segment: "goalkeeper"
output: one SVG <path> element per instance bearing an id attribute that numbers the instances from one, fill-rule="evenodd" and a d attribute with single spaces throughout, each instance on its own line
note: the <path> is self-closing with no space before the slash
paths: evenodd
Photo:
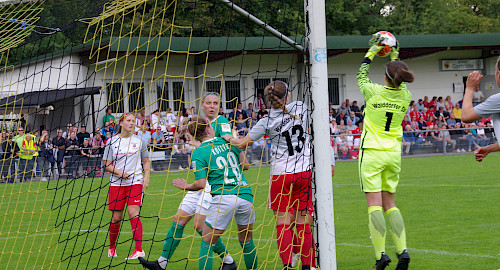
<path id="1" fill-rule="evenodd" d="M 364 116 L 364 127 L 361 139 L 359 165 L 359 172 L 362 189 L 365 193 L 368 205 L 369 229 L 376 256 L 376 270 L 385 269 L 391 261 L 385 253 L 386 219 L 397 249 L 398 259 L 397 269 L 408 269 L 410 258 L 407 250 L 405 229 L 402 216 L 395 204 L 395 194 L 399 181 L 401 159 L 402 121 L 411 100 L 411 94 L 406 87 L 405 82 L 413 82 L 414 76 L 408 69 L 405 63 L 397 60 L 399 55 L 398 45 L 392 48 L 390 54 L 391 61 L 385 65 L 385 85 L 373 84 L 368 77 L 370 65 L 375 56 L 382 48 L 380 44 L 382 38 L 375 34 L 370 42 L 372 45 L 366 54 L 358 72 L 357 79 L 360 90 L 366 102 L 366 107 L 363 112 Z"/>

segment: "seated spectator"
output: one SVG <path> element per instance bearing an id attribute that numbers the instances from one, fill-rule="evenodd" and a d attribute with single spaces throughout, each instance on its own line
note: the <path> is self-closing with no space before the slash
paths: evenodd
<path id="1" fill-rule="evenodd" d="M 354 148 L 360 149 L 359 148 L 361 140 L 361 136 L 362 132 L 363 122 L 359 122 L 358 125 L 358 127 L 352 131 L 352 133 L 354 136 Z"/>
<path id="2" fill-rule="evenodd" d="M 458 121 L 456 122 L 461 122 L 461 114 L 462 110 L 460 105 L 461 104 L 457 102 L 455 106 L 452 110 L 452 114 L 453 112 L 455 119 Z"/>
<path id="3" fill-rule="evenodd" d="M 405 131 L 403 134 L 403 140 L 407 143 L 403 146 L 406 147 L 405 152 L 406 155 L 411 154 L 413 153 L 413 149 L 417 147 L 425 141 L 422 137 L 417 136 L 410 125 L 406 125 L 404 129 Z"/>
<path id="4" fill-rule="evenodd" d="M 108 134 L 107 135 L 108 131 L 110 133 L 109 136 L 113 136 L 115 134 L 115 130 L 110 126 L 110 122 L 105 122 L 105 126 L 101 129 L 102 135 L 103 135 L 105 139 L 109 139 Z"/>
<path id="5" fill-rule="evenodd" d="M 443 110 L 445 108 L 445 104 L 444 100 L 442 96 L 438 97 L 438 98 L 436 102 L 436 108 L 439 110 L 442 106 Z"/>
<path id="6" fill-rule="evenodd" d="M 451 101 L 451 97 L 449 96 L 447 96 L 445 100 L 445 109 L 449 112 L 451 112 L 452 111 L 454 107 L 452 102 Z"/>
<path id="7" fill-rule="evenodd" d="M 347 132 L 343 133 L 340 134 L 345 136 L 339 136 L 336 138 L 337 154 L 338 157 L 344 159 L 348 159 L 348 155 L 349 151 L 347 143 L 345 134 L 347 134 Z"/>
<path id="8" fill-rule="evenodd" d="M 429 102 L 429 109 L 430 111 L 432 107 L 436 108 L 437 96 L 433 96 L 432 100 Z"/>
<path id="9" fill-rule="evenodd" d="M 347 126 L 345 124 L 344 120 L 340 120 L 340 124 L 338 125 L 339 133 L 341 134 L 345 134 L 347 131 Z"/>
<path id="10" fill-rule="evenodd" d="M 472 151 L 472 147 L 473 145 L 476 149 L 481 147 L 476 143 L 478 142 L 477 137 L 477 133 L 475 134 L 474 135 L 472 129 L 469 129 L 465 131 L 466 133 L 466 139 L 468 143 L 468 150 L 466 151 L 470 152 Z"/>
<path id="11" fill-rule="evenodd" d="M 340 121 L 343 120 L 345 124 L 347 122 L 347 118 L 346 114 L 342 111 L 336 116 L 336 121 L 338 125 L 340 125 Z"/>
<path id="12" fill-rule="evenodd" d="M 143 142 L 145 142 L 148 147 L 152 142 L 152 139 L 151 134 L 147 127 L 145 126 L 144 126 L 138 131 L 137 135 L 141 138 Z"/>
<path id="13" fill-rule="evenodd" d="M 268 115 L 268 113 L 266 109 L 266 105 L 264 104 L 263 103 L 260 107 L 260 109 L 257 113 L 257 121 L 258 121 L 264 117 L 264 116 Z"/>
<path id="14" fill-rule="evenodd" d="M 488 121 L 484 123 L 485 127 L 485 133 L 491 143 L 495 143 L 495 137 L 493 132 L 493 128 L 491 122 L 492 121 Z"/>
<path id="15" fill-rule="evenodd" d="M 424 96 L 424 98 L 423 103 L 425 108 L 429 108 L 430 106 L 429 100 L 428 96 Z"/>
<path id="16" fill-rule="evenodd" d="M 341 107 L 337 110 L 338 114 L 343 113 L 345 115 L 349 115 L 350 113 L 350 109 L 347 105 L 346 107 L 346 103 L 344 101 L 341 105 Z"/>
<path id="17" fill-rule="evenodd" d="M 348 123 L 346 127 L 347 131 L 351 131 L 357 128 L 357 126 L 353 124 L 353 121 L 349 119 L 347 122 Z"/>
<path id="18" fill-rule="evenodd" d="M 437 128 L 441 128 L 442 126 L 447 125 L 446 121 L 445 121 L 443 116 L 441 115 L 440 114 L 437 118 L 436 122 L 435 122 L 437 126 Z"/>
<path id="19" fill-rule="evenodd" d="M 435 128 L 434 127 L 436 124 L 434 115 L 430 115 L 427 121 L 426 120 L 427 128 L 427 129 L 431 130 Z"/>
<path id="20" fill-rule="evenodd" d="M 337 135 L 339 134 L 339 130 L 336 122 L 334 118 L 332 121 L 331 119 L 330 128 L 330 135 Z"/>
<path id="21" fill-rule="evenodd" d="M 411 123 L 410 123 L 408 115 L 405 115 L 403 120 L 402 122 L 402 126 L 404 130 L 407 125 L 411 125 Z"/>
<path id="22" fill-rule="evenodd" d="M 237 118 L 235 122 L 236 129 L 238 132 L 238 134 L 241 130 L 245 135 L 248 133 L 247 119 L 244 118 L 245 115 L 243 113 L 239 113 L 238 115 L 237 113 Z"/>
<path id="23" fill-rule="evenodd" d="M 455 130 L 454 130 L 450 132 L 451 136 L 451 138 L 456 140 L 457 142 L 457 152 L 464 152 L 468 151 L 466 150 L 468 143 L 466 134 L 465 130 L 460 129 L 462 128 L 463 125 L 465 128 L 465 123 L 459 124 L 461 123 L 457 123 L 455 126 Z"/>
<path id="24" fill-rule="evenodd" d="M 454 113 L 450 113 L 450 118 L 447 119 L 446 122 L 448 126 L 454 127 L 458 122 L 456 121 Z"/>
<path id="25" fill-rule="evenodd" d="M 335 109 L 331 108 L 329 110 L 329 119 L 330 123 L 334 118 L 335 120 L 334 111 L 334 110 Z"/>
<path id="26" fill-rule="evenodd" d="M 484 96 L 483 92 L 479 89 L 479 85 L 478 85 L 473 94 L 473 100 L 472 98 L 473 106 L 475 106 L 483 102 L 484 100 Z"/>
<path id="27" fill-rule="evenodd" d="M 422 116 L 423 116 L 425 122 L 426 121 L 427 121 L 430 115 L 434 115 L 433 114 L 429 112 L 427 107 L 426 106 L 423 110 L 423 112 L 419 115 Z M 420 118 L 421 117 L 417 118 L 420 119 Z"/>
<path id="28" fill-rule="evenodd" d="M 110 132 L 106 132 L 104 139 L 105 137 L 104 142 L 106 144 L 108 140 L 112 137 L 112 133 Z"/>
<path id="29" fill-rule="evenodd" d="M 436 107 L 432 105 L 431 105 L 428 110 L 428 114 L 431 114 L 435 116 L 436 111 Z"/>
<path id="30" fill-rule="evenodd" d="M 352 110 L 350 111 L 355 113 L 355 116 L 359 117 L 361 120 L 362 116 L 362 112 L 361 110 L 357 105 L 357 101 L 353 101 L 352 105 L 350 109 Z M 356 124 L 357 122 L 358 121 L 354 122 Z"/>
<path id="31" fill-rule="evenodd" d="M 420 118 L 412 117 L 411 122 L 410 121 L 412 129 L 414 130 L 418 130 L 419 128 L 418 119 Z"/>
<path id="32" fill-rule="evenodd" d="M 449 118 L 449 113 L 443 109 L 445 108 L 443 107 L 439 107 L 439 110 L 434 113 L 435 117 L 438 118 L 440 116 L 442 116 L 445 120 Z"/>
<path id="33" fill-rule="evenodd" d="M 354 111 L 351 111 L 349 116 L 347 118 L 348 122 L 350 119 L 355 126 L 361 119 L 361 118 L 356 116 Z"/>
<path id="34" fill-rule="evenodd" d="M 457 141 L 451 137 L 451 132 L 448 130 L 453 128 L 453 126 L 449 126 L 445 125 L 441 127 L 442 131 L 442 134 L 444 141 L 448 146 L 449 143 L 452 147 L 452 152 L 456 152 L 456 149 Z"/>
<path id="35" fill-rule="evenodd" d="M 476 131 L 478 140 L 478 144 L 482 147 L 487 146 L 489 142 L 489 138 L 486 136 L 484 126 L 486 126 L 482 123 L 480 122 L 477 124 L 478 128 Z"/>
<path id="36" fill-rule="evenodd" d="M 436 147 L 436 152 L 440 152 L 443 148 L 444 143 L 444 139 L 439 129 L 435 129 L 430 132 L 429 133 L 428 140 L 433 143 Z"/>
<path id="37" fill-rule="evenodd" d="M 219 108 L 218 115 L 226 117 L 225 116 L 224 110 L 221 103 L 221 106 Z"/>
<path id="38" fill-rule="evenodd" d="M 420 114 L 423 110 L 424 106 L 423 100 L 421 99 L 419 99 L 417 105 L 416 103 L 417 109 L 417 110 Z"/>
<path id="39" fill-rule="evenodd" d="M 414 116 L 417 120 L 419 118 L 421 114 L 418 110 L 417 106 L 415 104 L 412 108 L 412 109 L 408 115 L 409 115 L 409 119 L 412 119 Z"/>
<path id="40" fill-rule="evenodd" d="M 174 134 L 175 133 L 176 123 L 177 118 L 175 116 L 172 112 L 172 110 L 171 108 L 167 108 L 166 111 L 167 112 L 166 117 L 166 124 L 168 131 L 172 134 Z M 182 124 L 181 122 L 180 124 Z"/>

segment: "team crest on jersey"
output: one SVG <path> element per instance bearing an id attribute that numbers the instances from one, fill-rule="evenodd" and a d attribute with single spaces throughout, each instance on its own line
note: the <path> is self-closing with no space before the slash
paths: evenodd
<path id="1" fill-rule="evenodd" d="M 231 128 L 229 124 L 221 124 L 221 128 L 223 132 L 231 132 Z"/>

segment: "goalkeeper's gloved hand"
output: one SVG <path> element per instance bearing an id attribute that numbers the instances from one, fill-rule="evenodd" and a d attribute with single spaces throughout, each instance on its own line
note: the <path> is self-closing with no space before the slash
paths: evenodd
<path id="1" fill-rule="evenodd" d="M 383 48 L 383 46 L 379 46 L 380 42 L 384 39 L 380 34 L 374 34 L 370 40 L 369 43 L 371 46 L 368 51 L 365 55 L 365 58 L 369 58 L 370 60 L 374 60 L 373 59 L 378 52 Z"/>
<path id="2" fill-rule="evenodd" d="M 391 61 L 395 61 L 399 59 L 399 42 L 396 42 L 396 46 L 392 47 L 390 53 L 390 57 Z"/>

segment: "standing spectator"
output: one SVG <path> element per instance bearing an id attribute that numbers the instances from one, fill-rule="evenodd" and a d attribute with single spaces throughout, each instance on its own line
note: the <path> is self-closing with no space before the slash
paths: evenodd
<path id="1" fill-rule="evenodd" d="M 255 104 L 257 108 L 262 108 L 262 105 L 266 105 L 265 104 L 262 97 L 262 93 L 258 92 L 260 93 L 257 93 L 257 97 L 255 101 Z"/>
<path id="2" fill-rule="evenodd" d="M 102 169 L 101 162 L 101 156 L 104 152 L 105 147 L 105 143 L 103 138 L 100 132 L 95 132 L 93 137 L 90 140 L 90 147 L 92 148 L 90 165 L 94 170 L 95 171 L 97 176 L 102 176 L 101 167 Z M 150 136 L 150 132 L 146 130 L 145 133 L 146 134 Z M 143 128 L 146 126 L 144 125 L 141 127 Z"/>
<path id="3" fill-rule="evenodd" d="M 85 139 L 90 139 L 91 136 L 90 135 L 86 130 L 86 125 L 84 124 L 82 124 L 80 128 L 80 132 L 76 135 L 78 140 L 79 145 L 82 146 Z"/>
<path id="4" fill-rule="evenodd" d="M 81 147 L 80 152 L 79 162 L 82 166 L 83 175 L 84 177 L 88 176 L 90 172 L 92 167 L 91 160 L 92 151 L 91 147 L 89 143 L 89 138 L 85 138 Z"/>
<path id="5" fill-rule="evenodd" d="M 357 124 L 361 119 L 360 117 L 356 116 L 354 111 L 351 111 L 349 116 L 347 118 L 348 121 L 351 120 L 353 124 L 357 125 Z"/>
<path id="6" fill-rule="evenodd" d="M 54 165 L 55 161 L 53 153 L 53 146 L 47 133 L 43 133 L 40 137 L 39 144 L 39 155 L 37 159 L 37 170 L 41 172 L 41 181 L 47 181 L 52 176 L 54 176 Z"/>
<path id="7" fill-rule="evenodd" d="M 26 135 L 25 132 L 24 127 L 21 126 L 17 128 L 17 134 L 13 139 L 13 141 L 17 144 L 19 149 L 23 148 L 22 147 L 22 144 L 24 140 Z"/>
<path id="8" fill-rule="evenodd" d="M 419 99 L 417 105 L 416 103 L 417 109 L 417 110 L 420 114 L 423 110 L 424 106 L 423 100 L 421 99 Z"/>
<path id="9" fill-rule="evenodd" d="M 225 117 L 224 108 L 223 110 L 222 103 L 219 108 L 218 115 L 221 116 Z"/>
<path id="10" fill-rule="evenodd" d="M 66 143 L 66 139 L 62 136 L 63 132 L 60 128 L 59 130 L 58 128 L 56 137 L 53 138 L 52 143 L 54 149 L 55 149 L 54 153 L 56 165 L 57 165 L 58 175 L 61 175 L 64 158 L 65 152 Z"/>
<path id="11" fill-rule="evenodd" d="M 268 113 L 266 109 L 266 105 L 264 104 L 263 103 L 260 107 L 260 109 L 257 114 L 257 121 L 258 121 L 264 117 L 264 116 L 268 115 Z"/>
<path id="12" fill-rule="evenodd" d="M 445 102 L 442 96 L 438 97 L 438 98 L 436 102 L 436 107 L 438 110 L 442 107 L 444 110 L 445 106 Z"/>
<path id="13" fill-rule="evenodd" d="M 191 108 L 191 113 L 192 117 L 199 115 L 198 114 L 198 113 L 195 107 L 193 105 Z"/>
<path id="14" fill-rule="evenodd" d="M 70 134 L 69 138 L 66 139 L 66 160 L 65 171 L 67 175 L 68 178 L 78 178 L 78 174 L 77 176 L 78 171 L 79 163 L 78 165 L 79 152 L 79 148 L 80 148 L 76 134 L 73 130 Z"/>
<path id="15" fill-rule="evenodd" d="M 137 135 L 137 133 L 141 128 L 145 120 L 145 115 L 142 113 L 145 113 L 144 110 L 139 110 L 141 111 L 137 112 L 136 122 L 135 124 L 134 131 Z"/>
<path id="16" fill-rule="evenodd" d="M 38 154 L 38 148 L 37 144 L 33 138 L 32 134 L 26 134 L 20 148 L 19 156 L 18 175 L 20 176 L 21 182 L 31 181 L 32 177 L 35 173 L 35 161 Z"/>
<path id="17" fill-rule="evenodd" d="M 479 85 L 477 85 L 474 92 L 473 93 L 473 99 L 472 97 L 473 106 L 475 106 L 479 104 L 484 101 L 484 95 L 482 91 L 480 89 Z"/>
<path id="18" fill-rule="evenodd" d="M 346 104 L 344 101 L 341 105 L 341 106 L 338 110 L 338 114 L 339 114 L 343 113 L 345 115 L 349 115 L 350 113 L 350 108 L 346 106 Z"/>
<path id="19" fill-rule="evenodd" d="M 5 183 L 5 182 L 10 183 L 14 183 L 15 179 L 15 159 L 14 159 L 18 152 L 19 148 L 16 142 L 15 143 L 9 135 L 1 142 L 1 147 L 3 152 L 1 156 L 2 158 L 1 163 L 2 161 L 2 171 L 1 176 L 2 178 L 0 182 Z"/>
<path id="20" fill-rule="evenodd" d="M 103 126 L 106 127 L 106 122 L 109 122 L 109 125 L 114 128 L 115 118 L 112 114 L 112 110 L 109 106 L 106 111 L 106 113 L 103 118 Z"/>
<path id="21" fill-rule="evenodd" d="M 236 119 L 237 112 L 237 108 L 235 108 L 237 107 L 233 108 L 231 112 L 229 113 L 228 117 L 229 121 L 234 122 Z"/>
<path id="22" fill-rule="evenodd" d="M 247 120 L 248 116 L 249 116 L 246 111 L 242 109 L 243 106 L 241 102 L 240 101 L 237 105 L 237 109 L 235 117 L 235 119 L 238 119 L 238 115 L 241 114 L 243 114 L 243 119 L 246 120 Z"/>
<path id="23" fill-rule="evenodd" d="M 160 113 L 159 109 L 157 109 L 150 115 L 151 127 L 151 133 L 153 137 L 153 133 L 155 133 L 158 129 L 158 131 L 162 131 L 160 129 Z"/>

